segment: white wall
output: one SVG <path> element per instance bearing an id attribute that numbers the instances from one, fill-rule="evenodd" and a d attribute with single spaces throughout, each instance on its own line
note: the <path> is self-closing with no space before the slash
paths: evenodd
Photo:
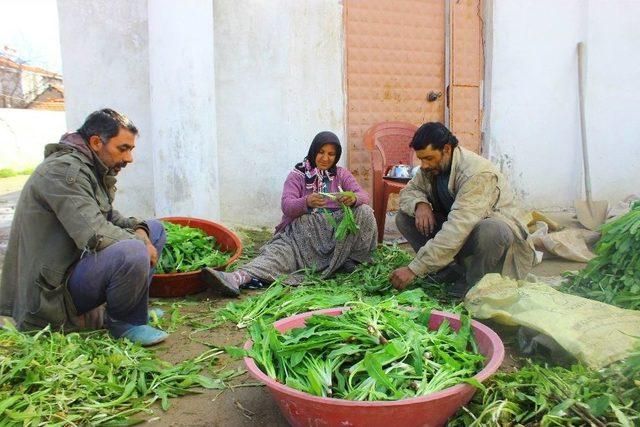
<path id="1" fill-rule="evenodd" d="M 314 136 L 320 131 L 332 130 L 344 141 L 345 123 L 345 97 L 343 89 L 343 43 L 342 2 L 309 0 L 299 1 L 276 0 L 267 2 L 251 0 L 214 1 L 217 118 L 220 164 L 220 190 L 222 217 L 224 222 L 274 226 L 281 218 L 280 199 L 283 182 L 295 163 L 303 159 Z"/>
<path id="2" fill-rule="evenodd" d="M 344 141 L 345 98 L 343 88 L 343 51 L 342 2 L 338 0 L 263 1 L 253 0 L 126 1 L 122 0 L 58 0 L 68 121 L 71 128 L 77 127 L 88 113 L 103 106 L 111 106 L 129 115 L 142 132 L 137 144 L 135 163 L 123 171 L 116 203 L 123 212 L 144 216 L 183 215 L 219 219 L 226 224 L 274 226 L 281 217 L 280 197 L 284 180 L 295 163 L 302 160 L 313 137 L 322 130 L 332 130 Z"/>
<path id="3" fill-rule="evenodd" d="M 151 96 L 151 133 L 153 145 L 156 212 L 158 216 L 191 216 L 209 219 L 220 218 L 218 180 L 218 153 L 216 129 L 215 83 L 212 3 L 200 0 L 181 1 L 169 0 L 154 0 L 149 3 L 149 53 Z"/>
<path id="4" fill-rule="evenodd" d="M 118 178 L 118 192 L 115 204 L 123 214 L 150 218 L 155 215 L 154 194 L 152 133 L 150 125 L 149 54 L 148 49 L 147 0 L 130 1 L 126 0 L 58 0 L 58 11 L 60 22 L 60 35 L 68 129 L 77 129 L 91 112 L 104 107 L 113 108 L 127 115 L 136 125 L 140 132 L 134 153 L 134 163 L 121 172 Z"/>
<path id="5" fill-rule="evenodd" d="M 65 111 L 53 111 L 21 109 L 0 108 L 0 169 L 5 168 L 19 170 L 36 167 L 44 159 L 44 148 L 46 144 L 58 142 L 61 135 L 66 132 Z"/>
<path id="6" fill-rule="evenodd" d="M 496 163 L 500 164 L 518 193 L 530 207 L 570 207 L 574 199 L 583 199 L 583 187 L 578 95 L 577 41 L 585 41 L 587 48 L 587 129 L 594 198 L 616 201 L 631 193 L 639 193 L 640 170 L 637 166 L 640 162 L 640 123 L 637 105 L 640 95 L 640 3 L 635 1 L 527 0 L 493 0 L 487 10 L 485 33 L 487 74 L 485 92 L 485 152 Z"/>

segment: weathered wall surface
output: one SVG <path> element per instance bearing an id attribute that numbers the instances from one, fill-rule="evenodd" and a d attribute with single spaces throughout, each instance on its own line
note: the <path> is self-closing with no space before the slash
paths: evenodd
<path id="1" fill-rule="evenodd" d="M 583 184 L 578 92 L 578 64 L 576 44 L 584 40 L 587 48 L 587 84 L 586 103 L 587 127 L 593 194 L 596 199 L 618 200 L 631 193 L 639 193 L 640 171 L 637 166 L 640 162 L 640 122 L 637 118 L 637 104 L 640 97 L 640 4 L 634 1 L 522 1 L 496 0 L 489 3 L 485 35 L 488 73 L 485 90 L 485 154 L 501 166 L 526 204 L 538 207 L 571 207 L 574 199 L 583 198 Z"/>
<path id="2" fill-rule="evenodd" d="M 342 6 L 340 1 L 291 1 L 281 0 L 265 2 L 238 0 L 240 1 L 214 1 L 217 118 L 220 164 L 220 190 L 222 218 L 225 222 L 274 226 L 281 217 L 280 199 L 283 182 L 293 165 L 305 156 L 312 139 L 319 131 L 332 130 L 344 141 L 345 118 L 343 84 L 343 43 Z"/>
<path id="3" fill-rule="evenodd" d="M 20 170 L 35 167 L 43 160 L 44 148 L 46 144 L 57 142 L 62 134 L 66 132 L 65 112 L 21 109 L 0 108 L 0 169 L 5 168 Z"/>
<path id="4" fill-rule="evenodd" d="M 122 210 L 146 216 L 184 215 L 218 219 L 230 224 L 275 226 L 281 215 L 279 201 L 284 180 L 294 164 L 303 158 L 313 137 L 321 130 L 331 130 L 344 140 L 343 46 L 342 5 L 340 1 L 198 1 L 176 2 L 161 0 L 152 2 L 59 0 L 62 48 L 69 127 L 77 127 L 88 113 L 103 106 L 111 106 L 129 115 L 142 131 L 136 149 L 135 163 L 121 174 L 117 203 Z M 78 28 L 83 28 L 82 37 L 78 37 Z"/>
<path id="5" fill-rule="evenodd" d="M 100 108 L 110 107 L 128 115 L 140 130 L 134 153 L 134 163 L 121 172 L 118 178 L 118 193 L 115 204 L 124 214 L 148 217 L 154 216 L 153 144 L 150 123 L 149 57 L 148 41 L 148 17 L 146 0 L 129 1 L 125 0 L 97 0 L 89 2 L 82 0 L 58 0 L 58 7 L 68 129 L 76 129 L 81 125 L 88 114 Z"/>
<path id="6" fill-rule="evenodd" d="M 151 134 L 153 150 L 156 215 L 161 216 L 190 216 L 212 219 L 220 218 L 218 179 L 219 166 L 216 127 L 215 83 L 212 3 L 205 1 L 177 2 L 173 0 L 153 0 L 149 5 L 149 43 Z"/>

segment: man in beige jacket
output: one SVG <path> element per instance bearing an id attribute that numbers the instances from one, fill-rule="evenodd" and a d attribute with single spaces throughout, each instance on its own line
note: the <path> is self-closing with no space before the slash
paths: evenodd
<path id="1" fill-rule="evenodd" d="M 463 297 L 470 288 L 487 273 L 498 272 L 514 278 L 523 278 L 534 264 L 535 254 L 527 230 L 523 212 L 517 208 L 514 197 L 504 177 L 490 161 L 459 146 L 457 139 L 443 124 L 432 122 L 423 125 L 417 130 L 410 145 L 414 149 L 421 164 L 421 169 L 400 193 L 400 209 L 396 218 L 397 227 L 417 253 L 408 266 L 399 268 L 392 272 L 390 279 L 395 288 L 403 289 L 417 277 L 428 277 L 431 281 L 452 283 L 447 290 L 455 297 Z"/>

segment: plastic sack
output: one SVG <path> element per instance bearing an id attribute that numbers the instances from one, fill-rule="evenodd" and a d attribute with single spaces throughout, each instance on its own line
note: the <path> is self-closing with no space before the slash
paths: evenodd
<path id="1" fill-rule="evenodd" d="M 523 326 L 553 338 L 562 348 L 581 362 L 594 369 L 599 369 L 613 362 L 624 359 L 638 342 L 640 337 L 640 311 L 627 310 L 596 301 L 560 292 L 545 284 L 513 280 L 495 273 L 486 275 L 466 294 L 465 305 L 473 317 L 479 319 L 492 319 L 500 323 L 513 326 Z"/>

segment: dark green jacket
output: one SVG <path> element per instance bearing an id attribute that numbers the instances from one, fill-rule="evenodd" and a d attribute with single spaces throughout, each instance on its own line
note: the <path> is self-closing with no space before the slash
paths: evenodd
<path id="1" fill-rule="evenodd" d="M 124 239 L 139 238 L 132 231 L 142 223 L 135 218 L 124 218 L 111 206 L 115 193 L 115 178 L 108 174 L 108 169 L 92 152 L 77 133 L 63 135 L 59 144 L 48 144 L 45 150 L 45 159 L 36 169 L 24 186 L 17 205 L 11 229 L 8 248 L 4 262 L 0 284 L 0 315 L 12 316 L 20 330 L 41 328 L 49 324 L 54 328 L 69 331 L 77 329 L 81 324 L 76 317 L 77 313 L 67 290 L 66 282 L 74 266 L 82 256 L 88 256 Z"/>

